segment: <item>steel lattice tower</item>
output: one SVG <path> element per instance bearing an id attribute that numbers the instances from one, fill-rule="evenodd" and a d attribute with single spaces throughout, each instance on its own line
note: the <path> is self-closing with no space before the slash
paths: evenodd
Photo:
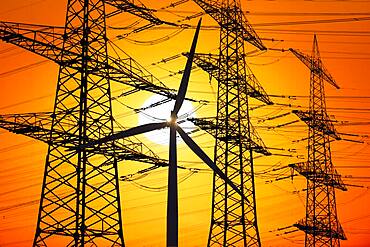
<path id="1" fill-rule="evenodd" d="M 220 43 L 219 54 L 197 54 L 194 61 L 200 67 L 218 80 L 217 116 L 212 122 L 208 119 L 192 119 L 195 124 L 212 134 L 216 140 L 214 153 L 216 165 L 227 175 L 229 179 L 241 189 L 247 200 L 241 197 L 218 176 L 214 174 L 213 183 L 212 215 L 208 242 L 208 246 L 261 246 L 257 222 L 253 160 L 253 151 L 269 154 L 262 141 L 252 127 L 249 119 L 248 98 L 253 97 L 267 104 L 272 103 L 247 65 L 244 46 L 246 41 L 261 49 L 266 49 L 243 14 L 239 0 L 216 1 L 193 0 L 220 25 Z"/>
<path id="2" fill-rule="evenodd" d="M 215 162 L 235 184 L 239 185 L 246 196 L 251 201 L 247 202 L 231 189 L 226 184 L 219 176 L 214 175 L 211 228 L 208 243 L 209 246 L 216 246 L 220 244 L 224 246 L 260 246 L 260 241 L 257 222 L 255 196 L 255 187 L 254 183 L 252 151 L 247 149 L 242 142 L 241 136 L 246 133 L 249 140 L 250 138 L 248 104 L 248 98 L 245 90 L 242 90 L 240 78 L 236 77 L 229 68 L 233 68 L 239 72 L 242 77 L 246 77 L 244 54 L 244 42 L 240 33 L 236 32 L 231 32 L 227 29 L 221 27 L 220 38 L 220 57 L 218 65 L 221 71 L 227 72 L 218 74 L 217 116 L 217 125 L 215 149 Z M 236 8 L 235 3 L 227 6 L 227 10 L 230 15 L 226 20 L 225 16 L 223 22 L 227 22 L 233 19 L 237 21 L 241 21 L 240 11 Z"/>
<path id="3" fill-rule="evenodd" d="M 149 148 L 135 140 L 127 139 L 123 142 L 114 142 L 91 149 L 75 148 L 113 134 L 113 120 L 111 104 L 110 80 L 132 87 L 120 95 L 125 96 L 144 90 L 162 95 L 170 99 L 177 97 L 172 91 L 134 60 L 126 54 L 122 60 L 107 55 L 106 16 L 105 3 L 117 9 L 110 16 L 124 12 L 130 13 L 158 25 L 165 23 L 151 14 L 150 10 L 126 0 L 69 0 L 67 4 L 67 14 L 65 28 L 60 27 L 0 21 L 0 40 L 13 44 L 57 63 L 60 67 L 54 108 L 53 112 L 0 115 L 0 127 L 15 133 L 24 135 L 45 142 L 49 145 L 46 163 L 34 246 L 53 246 L 57 245 L 74 246 L 124 246 L 117 169 L 117 162 L 124 160 L 134 160 L 154 165 L 148 170 L 167 165 L 167 161 L 159 158 Z"/>
<path id="4" fill-rule="evenodd" d="M 117 164 L 114 157 L 102 154 L 98 155 L 82 150 L 68 150 L 59 142 L 50 142 L 48 150 L 37 227 L 33 246 L 41 246 L 52 245 L 56 240 L 69 246 L 107 246 L 124 245 L 121 217 L 121 211 L 117 169 Z M 99 139 L 111 134 L 113 130 L 110 85 L 108 78 L 108 71 L 98 66 L 108 63 L 107 50 L 107 43 L 104 2 L 99 0 L 68 0 L 65 30 L 63 42 L 63 49 L 60 55 L 62 59 L 70 53 L 80 54 L 77 60 L 71 62 L 75 66 L 60 64 L 57 88 L 51 132 L 60 131 L 78 136 L 78 143 L 82 145 L 90 139 Z M 100 70 L 106 77 L 92 75 L 92 70 Z M 65 121 L 69 122 L 70 126 L 66 127 Z"/>
<path id="5" fill-rule="evenodd" d="M 340 239 L 345 240 L 346 238 L 337 217 L 335 189 L 347 190 L 332 163 L 330 145 L 331 138 L 340 139 L 327 113 L 324 86 L 324 81 L 328 82 L 337 88 L 339 88 L 335 81 L 323 66 L 320 56 L 316 36 L 314 37 L 313 49 L 311 57 L 305 55 L 296 50 L 290 49 L 297 57 L 309 67 L 311 72 L 310 81 L 310 93 L 309 112 L 299 111 L 294 112 L 309 126 L 308 143 L 308 161 L 290 165 L 301 174 L 307 178 L 306 213 L 305 219 L 298 222 L 295 226 L 299 229 L 305 232 L 305 247 L 318 246 L 340 246 Z"/>

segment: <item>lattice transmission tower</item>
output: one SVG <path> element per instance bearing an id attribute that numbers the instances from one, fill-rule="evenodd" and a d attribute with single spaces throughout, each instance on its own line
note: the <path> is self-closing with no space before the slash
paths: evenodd
<path id="1" fill-rule="evenodd" d="M 143 90 L 160 94 L 171 99 L 177 97 L 174 93 L 131 58 L 118 59 L 108 55 L 108 41 L 106 30 L 106 3 L 118 10 L 112 13 L 128 12 L 158 25 L 164 24 L 143 6 L 136 7 L 130 0 L 69 0 L 67 4 L 66 24 L 64 28 L 49 26 L 7 22 L 0 22 L 0 39 L 35 53 L 53 61 L 59 65 L 59 72 L 55 102 L 53 112 L 5 115 L 0 116 L 0 127 L 16 133 L 21 134 L 46 142 L 48 146 L 36 232 L 33 246 L 53 246 L 57 245 L 74 246 L 124 246 L 117 168 L 117 163 L 121 160 L 134 160 L 154 164 L 154 166 L 166 166 L 168 162 L 160 159 L 149 149 L 136 140 L 127 140 L 123 143 L 112 142 L 94 149 L 74 149 L 77 147 L 112 134 L 114 118 L 112 114 L 110 81 L 115 81 L 133 88 L 121 94 L 125 96 Z"/>
<path id="2" fill-rule="evenodd" d="M 317 39 L 315 34 L 313 44 L 313 50 L 311 56 L 306 55 L 297 50 L 291 49 L 289 50 L 309 68 L 311 73 L 310 80 L 310 98 L 308 111 L 295 110 L 294 113 L 309 126 L 308 141 L 308 161 L 289 165 L 307 179 L 306 212 L 306 218 L 293 225 L 305 233 L 305 247 L 322 246 L 335 247 L 340 246 L 340 240 L 345 240 L 346 238 L 337 216 L 335 189 L 347 190 L 340 176 L 337 172 L 332 163 L 330 144 L 332 138 L 339 140 L 340 136 L 335 129 L 326 109 L 326 103 L 324 87 L 324 81 L 339 89 L 338 85 L 322 64 Z"/>
<path id="3" fill-rule="evenodd" d="M 208 241 L 208 246 L 261 246 L 257 221 L 253 159 L 253 151 L 262 153 L 266 155 L 270 154 L 250 122 L 248 105 L 249 97 L 255 98 L 267 104 L 273 104 L 246 63 L 245 42 L 249 42 L 261 50 L 266 49 L 243 13 L 240 0 L 228 0 L 222 1 L 206 0 L 193 0 L 220 25 L 220 41 L 218 54 L 196 54 L 194 60 L 195 64 L 207 72 L 218 81 L 217 114 L 216 118 L 190 119 L 193 123 L 208 132 L 215 137 L 215 163 L 229 178 L 235 184 L 241 189 L 247 199 L 241 197 L 218 176 L 214 174 L 213 183 L 213 194 L 211 223 Z"/>

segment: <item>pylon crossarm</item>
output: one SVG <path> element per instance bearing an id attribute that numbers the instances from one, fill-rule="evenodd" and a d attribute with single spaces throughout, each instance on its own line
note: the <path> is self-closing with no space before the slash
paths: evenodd
<path id="1" fill-rule="evenodd" d="M 81 55 L 70 50 L 63 49 L 62 44 L 64 35 L 62 34 L 63 30 L 62 28 L 50 26 L 44 26 L 29 24 L 0 22 L 0 39 L 4 41 L 18 46 L 60 64 L 66 65 L 79 70 L 79 65 L 78 61 L 81 60 Z M 108 64 L 104 64 L 100 61 L 96 60 L 92 57 L 89 65 L 91 73 L 101 76 L 106 76 L 108 68 L 111 79 L 139 89 L 154 92 L 160 92 L 164 91 L 167 95 L 172 91 L 147 71 L 144 71 L 143 67 L 125 53 L 125 58 L 119 59 L 109 57 L 109 61 Z"/>
<path id="2" fill-rule="evenodd" d="M 29 24 L 10 22 L 6 22 L 0 21 L 0 39 L 5 42 L 13 44 L 49 59 L 58 63 L 62 62 L 61 59 L 61 53 L 62 49 L 64 28 L 52 26 Z M 78 54 L 66 50 L 63 55 L 65 60 L 72 60 L 77 58 Z"/>
<path id="3" fill-rule="evenodd" d="M 245 85 L 245 89 L 244 87 L 243 90 L 246 90 L 247 94 L 251 97 L 256 99 L 268 105 L 272 105 L 273 103 L 268 95 L 265 91 L 261 84 L 247 64 L 246 65 L 246 77 L 247 82 L 242 84 L 242 86 Z"/>
<path id="4" fill-rule="evenodd" d="M 264 45 L 259 37 L 245 16 L 242 10 L 240 9 L 239 11 L 241 12 L 243 19 L 242 25 L 244 32 L 244 40 L 255 46 L 257 48 L 261 50 L 265 50 L 267 49 L 265 45 Z"/>
<path id="5" fill-rule="evenodd" d="M 118 59 L 109 57 L 109 62 L 108 66 L 110 78 L 111 80 L 116 82 L 125 84 L 134 88 L 134 89 L 147 91 L 165 96 L 172 99 L 176 99 L 176 95 L 174 94 L 174 90 L 170 89 L 162 82 L 153 75 L 142 66 L 135 60 L 127 54 L 123 54 L 126 56 L 123 58 Z M 104 76 L 104 71 L 99 71 L 101 76 Z"/>
<path id="6" fill-rule="evenodd" d="M 255 130 L 255 129 L 252 125 L 250 129 L 251 138 L 248 138 L 247 135 L 230 137 L 236 142 L 240 142 L 240 141 L 244 144 L 246 148 L 251 149 L 256 152 L 259 153 L 266 155 L 271 155 L 271 154 L 268 150 L 262 139 Z M 220 128 L 220 126 L 217 127 L 216 120 L 216 118 L 188 118 L 188 120 L 192 122 L 192 123 L 216 138 L 216 132 L 217 128 Z"/>
<path id="7" fill-rule="evenodd" d="M 289 166 L 307 179 L 321 185 L 331 186 L 335 188 L 339 189 L 343 191 L 347 191 L 347 189 L 345 185 L 337 171 L 334 169 L 329 173 L 323 171 L 323 168 L 321 164 L 320 167 L 317 167 L 320 162 L 316 162 L 314 165 L 313 162 L 298 162 L 300 163 L 289 164 Z M 316 167 L 315 169 L 313 168 Z"/>
<path id="8" fill-rule="evenodd" d="M 219 56 L 215 54 L 211 54 L 197 53 L 194 58 L 194 63 L 200 68 L 209 74 L 210 78 L 216 78 L 218 74 L 220 69 L 217 65 L 219 57 Z M 188 53 L 183 53 L 183 55 L 187 57 L 188 55 Z"/>
<path id="9" fill-rule="evenodd" d="M 41 112 L 39 113 L 11 114 L 5 115 L 0 115 L 0 128 L 4 129 L 16 134 L 20 134 L 49 144 L 52 143 L 58 143 L 66 148 L 70 148 L 79 145 L 79 139 L 77 134 L 66 131 L 55 129 L 51 131 L 52 120 L 54 114 L 50 112 Z M 168 166 L 168 161 L 160 158 L 150 149 L 138 140 L 134 140 L 127 137 L 124 142 L 121 140 L 97 147 L 91 150 L 93 153 L 113 156 L 117 157 L 117 161 L 126 160 L 130 160 L 163 166 Z M 66 129 L 72 124 L 67 121 L 62 124 Z M 93 140 L 89 140 L 90 143 Z"/>
<path id="10" fill-rule="evenodd" d="M 322 63 L 319 63 L 310 56 L 303 53 L 298 50 L 291 48 L 289 48 L 289 52 L 290 51 L 305 65 L 311 70 L 316 73 L 320 75 L 326 81 L 330 84 L 339 89 L 339 86 L 331 75 L 328 71 L 323 65 Z"/>
<path id="11" fill-rule="evenodd" d="M 67 66 L 75 69 L 79 71 L 81 58 L 79 54 L 62 48 L 63 35 L 59 33 L 61 28 L 57 27 L 16 23 L 0 22 L 0 40 L 15 45 L 44 57 L 61 65 Z M 146 91 L 161 95 L 170 99 L 175 99 L 176 95 L 173 90 L 169 88 L 131 57 L 125 53 L 123 58 L 118 59 L 108 56 L 108 63 L 102 63 L 101 61 L 91 58 L 88 68 L 91 74 L 106 78 L 108 72 L 110 80 L 132 87 L 132 89 L 124 92 L 121 96 L 126 96 L 141 91 Z M 193 102 L 198 102 L 195 100 L 187 97 L 186 99 Z"/>
<path id="12" fill-rule="evenodd" d="M 307 55 L 303 53 L 298 50 L 291 48 L 289 48 L 289 51 L 293 53 L 293 55 L 294 55 L 305 65 L 309 68 L 311 69 L 312 64 L 312 60 L 311 56 Z"/>
<path id="13" fill-rule="evenodd" d="M 58 142 L 66 143 L 70 142 L 71 143 L 78 142 L 78 138 L 74 134 L 70 133 L 66 133 L 61 131 L 56 131 L 51 134 L 51 127 L 53 116 L 53 112 L 44 112 L 40 113 L 34 113 L 16 114 L 0 115 L 0 128 L 4 129 L 17 134 L 21 134 L 46 143 L 49 143 L 53 141 Z M 67 128 L 68 124 L 65 125 Z"/>
<path id="14" fill-rule="evenodd" d="M 321 131 L 327 135 L 328 135 L 337 140 L 340 140 L 341 138 L 335 128 L 332 122 L 326 114 L 325 115 L 320 117 L 320 113 L 319 115 L 318 113 L 314 115 L 312 114 L 308 111 L 297 110 L 293 110 L 294 115 L 295 114 L 304 122 L 311 128 Z"/>
<path id="15" fill-rule="evenodd" d="M 324 80 L 331 84 L 333 86 L 338 89 L 340 88 L 339 86 L 333 77 L 323 65 L 321 67 L 321 72 Z"/>
<path id="16" fill-rule="evenodd" d="M 236 69 L 230 68 L 234 76 L 239 78 L 244 81 L 240 85 L 243 91 L 247 92 L 248 95 L 264 103 L 269 105 L 273 104 L 269 97 L 256 77 L 248 66 L 246 65 L 247 74 L 244 78 L 240 72 L 235 70 Z M 194 63 L 199 67 L 209 74 L 211 78 L 213 77 L 217 78 L 219 73 L 224 74 L 227 72 L 222 70 L 226 67 L 221 67 L 217 66 L 219 59 L 219 55 L 201 53 L 197 53 L 194 58 Z M 187 53 L 183 53 L 184 56 L 187 56 Z"/>
<path id="17" fill-rule="evenodd" d="M 255 152 L 263 154 L 267 156 L 271 155 L 271 153 L 267 148 L 263 140 L 259 135 L 255 128 L 251 123 L 250 125 L 250 132 L 251 138 L 250 136 L 251 142 L 251 147 Z"/>
<path id="18" fill-rule="evenodd" d="M 139 17 L 148 21 L 154 25 L 159 25 L 166 24 L 174 26 L 177 26 L 177 24 L 172 23 L 164 21 L 160 19 L 154 15 L 155 10 L 147 8 L 143 3 L 137 0 L 104 0 L 105 3 L 114 7 L 118 10 L 114 12 L 108 17 L 124 12 L 126 12 Z"/>
<path id="19" fill-rule="evenodd" d="M 198 127 L 214 137 L 216 137 L 216 132 L 217 126 L 213 118 L 190 118 L 186 119 L 188 120 Z"/>
<path id="20" fill-rule="evenodd" d="M 315 226 L 307 224 L 306 224 L 304 220 L 301 220 L 296 223 L 292 225 L 298 228 L 298 229 L 307 233 L 307 234 L 329 238 L 333 238 L 338 239 L 345 240 L 347 239 L 344 233 L 342 226 L 338 223 L 338 229 L 333 229 L 323 222 L 321 222 L 317 221 L 315 225 Z"/>
<path id="21" fill-rule="evenodd" d="M 197 4 L 209 15 L 222 27 L 233 32 L 238 32 L 243 31 L 243 39 L 256 47 L 261 50 L 266 50 L 266 48 L 251 25 L 246 18 L 239 6 L 232 6 L 229 8 L 222 3 L 222 1 L 208 0 L 192 0 Z M 231 11 L 236 12 L 235 8 L 242 16 L 242 23 L 237 22 L 230 24 L 231 23 L 226 24 L 224 21 L 227 17 L 230 22 L 234 21 L 230 14 Z"/>

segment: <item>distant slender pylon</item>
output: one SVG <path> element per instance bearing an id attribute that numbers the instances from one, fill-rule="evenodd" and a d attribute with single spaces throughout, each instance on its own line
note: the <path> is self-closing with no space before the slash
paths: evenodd
<path id="1" fill-rule="evenodd" d="M 324 67 L 321 60 L 316 35 L 314 37 L 312 56 L 308 56 L 294 49 L 289 50 L 302 61 L 311 70 L 309 111 L 294 111 L 295 114 L 308 125 L 309 129 L 308 142 L 308 161 L 289 165 L 293 168 L 307 179 L 306 218 L 293 225 L 305 232 L 305 247 L 323 246 L 334 247 L 340 246 L 340 240 L 346 240 L 344 232 L 338 220 L 336 206 L 335 189 L 347 190 L 332 163 L 330 147 L 330 138 L 340 139 L 326 110 L 326 104 L 324 86 L 325 81 L 337 88 L 339 87 L 333 78 Z"/>

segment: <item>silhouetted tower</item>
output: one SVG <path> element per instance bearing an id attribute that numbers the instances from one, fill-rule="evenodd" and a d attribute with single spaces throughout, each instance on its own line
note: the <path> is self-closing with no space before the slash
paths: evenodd
<path id="1" fill-rule="evenodd" d="M 122 228 L 120 199 L 117 170 L 117 165 L 114 156 L 102 155 L 95 155 L 84 150 L 67 150 L 60 142 L 50 142 L 48 151 L 36 233 L 33 246 L 53 245 L 54 241 L 59 241 L 67 245 L 76 246 L 92 245 L 103 246 L 124 245 Z M 113 130 L 110 85 L 108 78 L 108 70 L 100 66 L 108 63 L 107 50 L 107 43 L 104 2 L 99 0 L 68 0 L 67 13 L 63 44 L 63 49 L 60 55 L 62 60 L 71 53 L 79 54 L 78 59 L 69 62 L 74 64 L 75 69 L 66 64 L 60 64 L 58 83 L 51 132 L 60 131 L 77 134 L 79 145 L 85 144 L 89 139 L 99 139 L 111 134 Z M 107 78 L 93 75 L 93 70 L 100 70 Z M 69 127 L 65 126 L 65 121 L 69 122 Z"/>
<path id="2" fill-rule="evenodd" d="M 92 150 L 74 148 L 98 139 L 103 138 L 113 133 L 113 118 L 112 114 L 110 80 L 134 87 L 122 95 L 127 95 L 143 90 L 158 93 L 169 98 L 177 97 L 167 87 L 147 72 L 129 56 L 121 60 L 107 56 L 107 47 L 105 2 L 122 11 L 126 11 L 151 21 L 150 13 L 141 6 L 137 12 L 132 2 L 113 0 L 69 0 L 67 4 L 66 24 L 64 28 L 8 22 L 0 22 L 0 39 L 40 55 L 57 63 L 60 67 L 53 113 L 41 113 L 6 115 L 0 116 L 0 127 L 46 142 L 49 146 L 46 161 L 34 246 L 53 246 L 57 245 L 72 246 L 124 246 L 117 168 L 117 161 L 126 159 L 137 160 L 162 166 L 166 163 L 137 142 L 111 143 Z"/>
<path id="3" fill-rule="evenodd" d="M 242 13 L 240 0 L 215 1 L 193 0 L 220 25 L 220 43 L 219 54 L 197 54 L 194 61 L 197 65 L 206 71 L 218 80 L 217 116 L 214 120 L 206 119 L 192 119 L 195 124 L 214 135 L 216 140 L 214 153 L 217 166 L 227 175 L 229 179 L 241 189 L 246 198 L 241 197 L 216 174 L 214 176 L 211 225 L 208 242 L 208 246 L 261 246 L 257 221 L 253 161 L 253 151 L 268 154 L 261 139 L 257 135 L 250 123 L 248 105 L 248 96 L 257 98 L 267 104 L 272 103 L 246 64 L 245 40 L 262 50 L 266 49 L 257 35 Z"/>
<path id="4" fill-rule="evenodd" d="M 305 232 L 305 247 L 318 246 L 340 246 L 340 239 L 345 240 L 346 238 L 337 217 L 335 189 L 347 190 L 332 163 L 331 157 L 330 144 L 331 138 L 340 139 L 326 110 L 326 104 L 324 86 L 325 81 L 339 89 L 339 87 L 333 78 L 324 67 L 321 60 L 316 35 L 314 37 L 312 56 L 308 56 L 294 49 L 289 50 L 302 61 L 311 70 L 310 85 L 310 99 L 308 111 L 293 111 L 297 116 L 308 125 L 309 129 L 308 142 L 308 161 L 289 165 L 293 168 L 307 179 L 306 218 L 293 225 Z"/>

